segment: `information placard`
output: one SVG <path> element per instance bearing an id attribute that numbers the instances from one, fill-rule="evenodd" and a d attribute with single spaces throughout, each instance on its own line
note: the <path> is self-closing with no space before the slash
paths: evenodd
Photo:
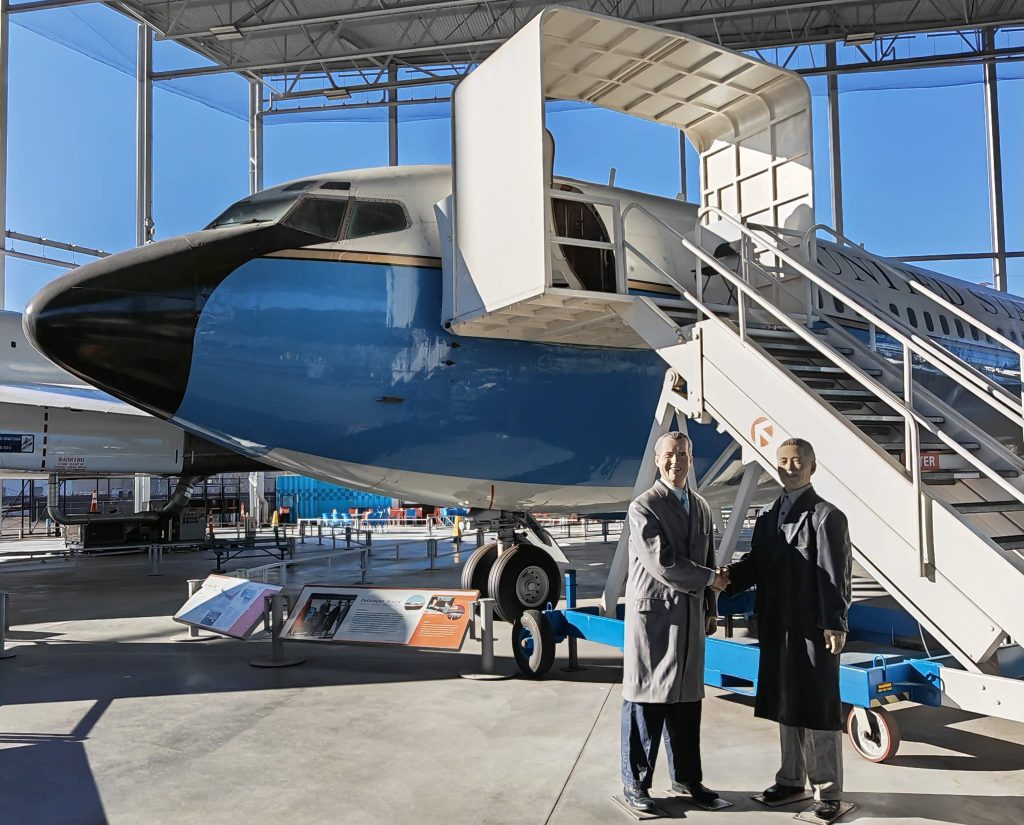
<path id="1" fill-rule="evenodd" d="M 319 585 L 305 585 L 283 631 L 283 638 L 298 641 L 383 644 L 454 650 L 461 649 L 470 620 L 470 606 L 478 597 L 478 592 L 470 590 L 425 590 Z"/>
<path id="2" fill-rule="evenodd" d="M 263 619 L 265 598 L 281 592 L 282 586 L 253 582 L 242 578 L 213 574 L 205 579 L 201 587 L 179 610 L 173 618 L 179 622 L 240 639 L 248 638 Z"/>

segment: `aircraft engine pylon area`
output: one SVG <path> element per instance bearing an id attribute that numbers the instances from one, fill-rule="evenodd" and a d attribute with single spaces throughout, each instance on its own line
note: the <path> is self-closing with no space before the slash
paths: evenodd
<path id="1" fill-rule="evenodd" d="M 701 205 L 717 207 L 741 219 L 802 232 L 813 223 L 813 181 L 810 94 L 800 76 L 687 35 L 557 6 L 542 12 L 459 84 L 454 96 L 452 248 L 446 259 L 444 321 L 460 334 L 566 343 L 642 347 L 646 344 L 610 309 L 625 297 L 635 276 L 647 270 L 641 261 L 624 253 L 622 234 L 635 228 L 642 237 L 644 217 L 634 213 L 630 226 L 619 220 L 629 202 L 553 187 L 554 142 L 545 127 L 545 99 L 579 101 L 683 130 L 700 153 Z M 608 277 L 595 280 L 581 259 L 603 256 Z M 576 215 L 576 226 L 604 224 L 605 231 L 573 232 L 562 211 Z"/>

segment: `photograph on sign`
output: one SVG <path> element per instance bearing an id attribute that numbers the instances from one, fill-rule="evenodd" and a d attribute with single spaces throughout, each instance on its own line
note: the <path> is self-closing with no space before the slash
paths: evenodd
<path id="1" fill-rule="evenodd" d="M 186 601 L 173 618 L 179 622 L 240 639 L 248 638 L 263 620 L 265 598 L 281 591 L 281 586 L 252 582 L 246 579 L 213 574 L 207 577 L 198 591 Z"/>
<path id="2" fill-rule="evenodd" d="M 470 619 L 470 605 L 477 599 L 478 591 L 456 590 L 422 590 L 319 585 L 305 585 L 283 630 L 283 638 L 302 641 L 403 645 L 418 647 L 458 650 L 463 643 Z"/>

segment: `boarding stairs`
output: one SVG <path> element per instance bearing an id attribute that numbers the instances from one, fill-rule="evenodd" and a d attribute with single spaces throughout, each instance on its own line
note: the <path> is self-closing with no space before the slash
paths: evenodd
<path id="1" fill-rule="evenodd" d="M 663 271 L 694 311 L 688 324 L 643 296 L 615 311 L 657 351 L 671 369 L 670 403 L 683 417 L 718 424 L 742 446 L 744 458 L 774 475 L 774 451 L 783 438 L 797 436 L 810 440 L 817 449 L 816 489 L 847 513 L 857 560 L 969 670 L 998 672 L 998 652 L 1007 639 L 1024 640 L 1024 484 L 1024 462 L 1012 448 L 938 397 L 926 384 L 948 397 L 969 398 L 991 410 L 1018 444 L 1024 428 L 1020 399 L 936 343 L 854 294 L 849 285 L 833 277 L 806 256 L 813 244 L 784 243 L 776 231 L 750 227 L 713 207 L 703 214 L 740 249 L 731 267 L 714 256 L 719 239 L 705 244 L 664 227 L 736 296 L 736 304 L 723 312 L 700 300 L 701 278 L 689 286 Z M 842 326 L 819 310 L 834 298 L 856 317 Z M 878 352 L 880 340 L 903 349 L 900 363 Z M 991 328 L 981 331 L 1024 353 Z M 626 254 L 644 255 L 625 240 Z"/>

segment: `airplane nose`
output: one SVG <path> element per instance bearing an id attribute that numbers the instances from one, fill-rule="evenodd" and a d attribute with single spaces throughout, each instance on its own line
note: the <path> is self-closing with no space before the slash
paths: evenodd
<path id="1" fill-rule="evenodd" d="M 201 311 L 211 293 L 230 273 L 249 260 L 273 252 L 324 241 L 281 224 L 264 224 L 203 231 L 135 248 L 88 264 L 50 283 L 34 296 L 24 315 L 24 330 L 37 349 L 57 364 L 107 392 L 164 418 L 175 415 L 186 392 L 191 366 L 194 336 Z"/>
<path id="2" fill-rule="evenodd" d="M 25 332 L 38 350 L 60 366 L 108 392 L 164 416 L 174 415 L 184 394 L 190 369 L 193 338 L 199 312 L 194 249 L 185 236 L 130 250 L 86 265 L 50 283 L 34 296 L 24 314 Z"/>

